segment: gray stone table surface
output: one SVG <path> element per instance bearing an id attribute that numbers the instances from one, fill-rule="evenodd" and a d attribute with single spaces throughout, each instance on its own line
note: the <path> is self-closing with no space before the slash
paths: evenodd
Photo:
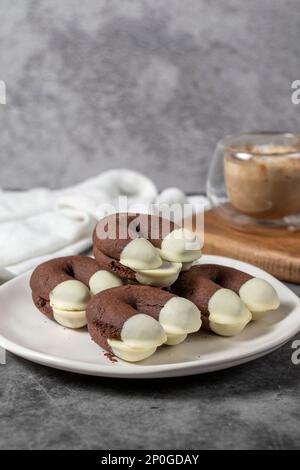
<path id="1" fill-rule="evenodd" d="M 276 449 L 295 449 L 300 447 L 300 409 L 299 402 L 300 366 L 293 365 L 291 359 L 292 351 L 292 339 L 282 348 L 265 357 L 244 365 L 215 373 L 182 378 L 151 380 L 132 380 L 89 377 L 59 371 L 34 364 L 8 353 L 7 365 L 0 367 L 0 449 L 161 449 Z M 296 293 L 300 295 L 300 287 L 291 286 Z"/>

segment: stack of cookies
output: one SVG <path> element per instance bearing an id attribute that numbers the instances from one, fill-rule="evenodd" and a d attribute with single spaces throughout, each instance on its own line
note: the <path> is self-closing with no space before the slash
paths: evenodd
<path id="1" fill-rule="evenodd" d="M 130 362 L 140 361 L 152 355 L 160 345 L 174 346 L 184 341 L 189 334 L 197 332 L 202 327 L 219 335 L 230 336 L 240 333 L 251 320 L 258 320 L 265 312 L 278 308 L 279 300 L 275 289 L 266 281 L 229 267 L 199 263 L 201 248 L 197 235 L 189 230 L 178 226 L 169 220 L 156 215 L 117 213 L 104 218 L 96 225 L 93 236 L 93 250 L 95 259 L 85 256 L 73 256 L 53 259 L 38 266 L 33 272 L 30 282 L 34 304 L 44 314 L 67 328 L 81 328 L 87 325 L 90 336 L 99 345 L 113 355 Z"/>

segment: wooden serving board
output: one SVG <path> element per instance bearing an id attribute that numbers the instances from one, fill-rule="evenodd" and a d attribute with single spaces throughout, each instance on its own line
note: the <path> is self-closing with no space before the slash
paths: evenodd
<path id="1" fill-rule="evenodd" d="M 261 228 L 259 233 L 249 231 L 245 232 L 237 230 L 226 223 L 213 209 L 205 213 L 205 224 L 204 253 L 225 256 L 235 258 L 255 265 L 265 270 L 281 280 L 300 284 L 300 231 L 289 232 L 287 229 L 277 229 Z"/>

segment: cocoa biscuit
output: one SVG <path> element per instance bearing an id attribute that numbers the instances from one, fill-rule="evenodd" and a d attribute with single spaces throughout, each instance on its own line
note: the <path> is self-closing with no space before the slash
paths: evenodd
<path id="1" fill-rule="evenodd" d="M 33 272 L 30 279 L 30 285 L 32 292 L 33 301 L 37 308 L 44 314 L 50 318 L 53 318 L 53 311 L 49 301 L 49 294 L 56 286 L 65 281 L 77 279 L 89 287 L 89 281 L 93 274 L 100 270 L 96 260 L 86 256 L 69 256 L 67 257 L 56 258 L 45 262 L 39 265 Z"/>
<path id="2" fill-rule="evenodd" d="M 94 241 L 93 249 L 93 253 L 95 257 L 97 263 L 100 269 L 108 270 L 123 279 L 134 281 L 136 280 L 136 272 L 129 268 L 123 265 L 117 260 L 105 255 L 104 253 L 97 248 Z M 95 233 L 94 231 L 93 240 L 95 239 Z"/>
<path id="3" fill-rule="evenodd" d="M 99 345 L 108 351 L 113 352 L 106 339 L 114 339 L 121 340 L 121 333 L 124 323 L 131 317 L 138 314 L 143 314 L 148 315 L 158 321 L 160 311 L 168 300 L 176 296 L 171 293 L 155 287 L 136 285 L 127 285 L 106 290 L 98 294 L 92 298 L 87 307 L 86 313 L 88 324 L 88 330 L 92 339 Z"/>
<path id="4" fill-rule="evenodd" d="M 138 214 L 117 213 L 108 216 L 100 220 L 94 230 L 93 235 L 93 252 L 96 260 L 101 268 L 109 270 L 124 279 L 135 280 L 135 271 L 129 267 L 125 266 L 120 263 L 120 257 L 125 247 L 133 240 L 138 238 L 147 240 L 156 248 L 160 248 L 163 238 L 175 229 L 177 226 L 172 222 L 159 216 L 146 214 Z"/>
<path id="5" fill-rule="evenodd" d="M 244 272 L 237 269 L 231 267 L 211 264 L 205 264 L 201 265 L 195 266 L 194 265 L 193 270 L 199 273 L 203 276 L 224 288 L 230 289 L 238 294 L 241 287 L 244 283 L 253 278 L 250 274 Z"/>
<path id="6" fill-rule="evenodd" d="M 206 329 L 212 330 L 221 335 L 229 336 L 239 333 L 246 325 L 251 320 L 256 320 L 267 311 L 277 309 L 279 305 L 279 300 L 276 292 L 272 285 L 263 279 L 257 278 L 249 274 L 227 266 L 208 264 L 194 266 L 188 271 L 181 273 L 171 289 L 175 294 L 191 300 L 201 310 L 203 324 Z"/>
<path id="7" fill-rule="evenodd" d="M 230 289 L 231 290 L 238 294 L 241 287 L 245 282 L 253 278 L 251 275 L 233 268 L 219 265 L 209 264 L 192 266 L 189 270 L 180 274 L 178 279 L 172 286 L 171 290 L 178 295 L 188 298 L 196 304 L 200 308 L 202 315 L 207 317 L 209 315 L 208 306 L 209 300 L 216 291 L 222 288 Z"/>
<path id="8" fill-rule="evenodd" d="M 184 341 L 189 333 L 198 331 L 201 326 L 201 315 L 197 307 L 191 302 L 159 288 L 139 285 L 128 285 L 109 289 L 98 294 L 89 302 L 86 312 L 89 333 L 94 341 L 108 351 L 127 361 L 136 362 L 152 355 L 163 342 L 171 347 Z"/>
<path id="9" fill-rule="evenodd" d="M 93 238 L 95 246 L 108 257 L 115 259 L 120 259 L 120 255 L 127 244 L 132 240 L 136 238 L 143 238 L 149 240 L 155 248 L 160 248 L 163 238 L 178 226 L 173 222 L 156 215 L 142 214 L 116 213 L 105 217 L 99 221 L 95 229 Z M 106 238 L 99 238 L 98 234 L 105 237 Z"/>

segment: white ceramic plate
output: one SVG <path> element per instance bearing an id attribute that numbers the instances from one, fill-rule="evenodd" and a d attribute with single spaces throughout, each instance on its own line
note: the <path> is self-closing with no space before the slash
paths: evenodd
<path id="1" fill-rule="evenodd" d="M 227 368 L 253 360 L 275 350 L 286 342 L 300 330 L 300 299 L 283 284 L 265 272 L 251 265 L 227 258 L 214 256 L 203 256 L 201 263 L 212 263 L 229 265 L 248 272 L 253 275 L 264 278 L 272 283 L 279 295 L 282 306 L 275 312 L 271 312 L 259 321 L 251 323 L 240 335 L 232 338 L 225 338 L 204 332 L 193 334 L 182 344 L 174 347 L 163 346 L 151 357 L 143 362 L 132 364 L 120 361 L 113 363 L 104 355 L 104 351 L 91 341 L 86 329 L 78 330 L 69 330 L 48 319 L 39 312 L 32 303 L 29 285 L 30 272 L 6 283 L 0 289 L 0 346 L 22 357 L 44 365 L 73 372 L 98 376 L 138 378 L 171 377 L 204 373 Z"/>

